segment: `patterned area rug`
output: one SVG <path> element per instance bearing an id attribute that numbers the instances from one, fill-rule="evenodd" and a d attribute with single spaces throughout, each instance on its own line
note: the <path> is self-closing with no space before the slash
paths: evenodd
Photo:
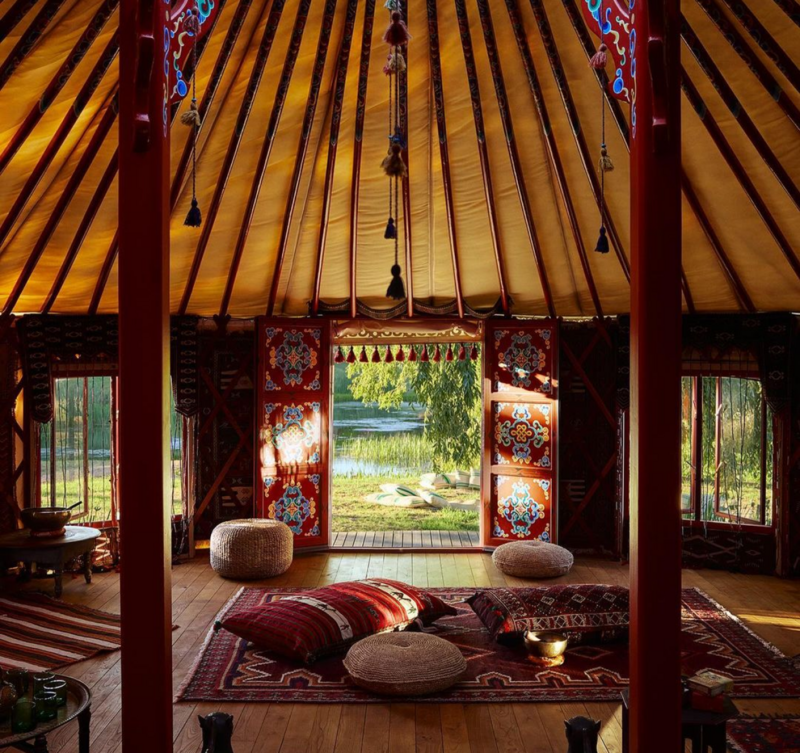
<path id="1" fill-rule="evenodd" d="M 0 668 L 25 667 L 35 671 L 59 668 L 84 660 L 104 651 L 113 651 L 121 646 L 119 615 L 109 613 L 63 602 L 45 595 L 29 594 L 22 597 L 0 596 Z"/>
<path id="2" fill-rule="evenodd" d="M 457 645 L 468 661 L 467 676 L 451 690 L 414 700 L 437 702 L 614 701 L 628 684 L 628 644 L 582 645 L 569 649 L 563 666 L 545 670 L 528 662 L 523 648 L 504 647 L 492 642 L 486 630 L 464 600 L 476 589 L 436 589 L 428 589 L 458 608 L 458 615 L 438 620 L 434 633 Z M 385 701 L 352 685 L 340 657 L 326 659 L 307 667 L 256 649 L 225 630 L 210 633 L 195 665 L 177 700 L 195 701 L 352 703 Z M 764 642 L 725 610 L 696 588 L 683 590 L 683 671 L 692 674 L 706 667 L 734 678 L 737 697 L 800 697 L 800 676 L 778 650 Z M 305 589 L 241 589 L 225 609 L 253 607 Z"/>
<path id="3" fill-rule="evenodd" d="M 800 717 L 794 716 L 785 718 L 740 718 L 728 723 L 727 736 L 728 749 L 733 753 L 788 753 L 792 751 L 800 751 Z"/>

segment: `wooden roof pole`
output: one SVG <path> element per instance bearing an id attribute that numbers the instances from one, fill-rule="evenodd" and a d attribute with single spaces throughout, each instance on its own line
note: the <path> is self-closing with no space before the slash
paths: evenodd
<path id="1" fill-rule="evenodd" d="M 735 152 L 728 142 L 707 106 L 685 70 L 682 70 L 681 87 L 689 103 L 695 111 L 722 155 L 778 245 L 795 274 L 800 278 L 800 263 L 790 243 L 777 223 Z"/>
<path id="2" fill-rule="evenodd" d="M 282 269 L 284 263 L 289 233 L 297 200 L 302 175 L 314 121 L 331 35 L 333 18 L 338 0 L 326 0 L 323 17 L 305 110 L 286 206 L 283 214 L 281 231 L 266 309 L 266 316 L 272 316 L 275 310 Z M 226 288 L 226 298 L 223 302 L 222 316 L 226 313 L 231 291 Z M 279 117 L 273 127 L 268 128 L 268 139 L 277 129 Z"/>
<path id="3" fill-rule="evenodd" d="M 459 318 L 464 318 L 464 307 L 462 291 L 454 206 L 447 135 L 442 73 L 440 53 L 436 0 L 430 0 L 426 3 L 427 9 L 431 73 L 441 160 L 443 189 L 445 198 L 446 213 L 456 296 L 457 311 Z"/>
<path id="4" fill-rule="evenodd" d="M 372 36 L 374 24 L 374 16 L 375 0 L 366 0 L 364 27 L 363 27 L 356 109 L 356 115 L 350 199 L 350 241 L 349 245 L 350 269 L 350 316 L 354 319 L 357 315 L 357 272 L 356 268 L 357 250 L 358 205 L 364 123 Z"/>
<path id="5" fill-rule="evenodd" d="M 574 206 L 564 172 L 557 144 L 552 130 L 546 103 L 543 96 L 517 2 L 516 0 L 505 0 L 515 37 L 539 118 L 548 157 L 566 212 L 587 285 L 597 316 L 603 318 L 602 307 L 592 274 Z"/>
<path id="6" fill-rule="evenodd" d="M 0 40 L 6 39 L 13 30 L 22 20 L 25 16 L 36 4 L 38 0 L 16 0 L 13 7 L 0 19 Z"/>
<path id="7" fill-rule="evenodd" d="M 681 298 L 680 79 L 679 0 L 646 1 L 637 4 L 632 25 L 641 44 L 636 46 L 636 131 L 631 143 L 631 407 L 630 566 L 631 590 L 630 682 L 629 727 L 630 750 L 651 753 L 673 753 L 681 746 L 681 538 L 679 501 L 681 436 L 680 431 Z"/>
<path id="8" fill-rule="evenodd" d="M 477 4 L 488 58 L 493 79 L 496 97 L 506 140 L 512 172 L 528 236 L 549 316 L 557 317 L 542 250 L 537 234 L 525 180 L 514 135 L 513 124 L 494 32 L 493 22 L 487 0 L 477 0 Z"/>
<path id="9" fill-rule="evenodd" d="M 55 74 L 37 102 L 8 142 L 0 155 L 0 174 L 5 168 L 55 100 L 89 50 L 97 34 L 101 32 L 109 18 L 118 5 L 119 0 L 104 0 L 87 27 Z"/>
<path id="10" fill-rule="evenodd" d="M 284 6 L 286 0 L 273 0 L 270 12 L 248 83 L 247 89 L 241 103 L 237 119 L 215 187 L 211 202 L 204 218 L 199 239 L 178 311 L 182 315 L 186 313 L 203 258 L 224 193 L 252 108 L 253 102 L 269 57 Z"/>
<path id="11" fill-rule="evenodd" d="M 595 160 L 590 156 L 578 114 L 574 104 L 569 86 L 564 75 L 559 53 L 541 0 L 530 0 L 530 2 L 548 60 L 561 97 L 562 102 L 570 124 L 581 161 L 588 179 L 596 202 L 600 207 L 600 187 L 594 165 Z M 604 224 L 618 260 L 626 279 L 630 282 L 630 268 L 612 217 L 607 206 L 602 211 Z"/>
<path id="12" fill-rule="evenodd" d="M 405 141 L 401 156 L 406 166 L 406 174 L 402 180 L 403 224 L 404 228 L 403 239 L 404 243 L 405 259 L 406 312 L 408 317 L 414 317 L 413 273 L 412 256 L 412 236 L 410 182 L 410 132 L 408 120 L 408 72 L 407 68 L 397 74 L 398 82 L 398 93 L 399 125 Z M 399 0 L 405 23 L 409 21 L 409 0 Z M 406 46 L 405 53 L 407 65 L 410 65 L 410 49 Z"/>
<path id="13" fill-rule="evenodd" d="M 491 172 L 486 144 L 481 100 L 467 12 L 464 0 L 455 0 L 455 6 L 472 104 L 472 108 L 485 197 L 487 206 L 492 244 L 498 276 L 501 303 L 504 315 L 509 315 L 510 311 L 500 239 L 497 227 L 498 224 L 492 185 Z"/>
<path id="14" fill-rule="evenodd" d="M 331 117 L 325 179 L 323 191 L 323 205 L 317 244 L 314 289 L 311 312 L 315 317 L 319 312 L 320 297 L 323 263 L 330 213 L 331 199 L 343 105 L 349 59 L 358 4 L 358 0 L 348 0 L 344 30 L 337 60 L 331 98 L 332 102 Z"/>
<path id="15" fill-rule="evenodd" d="M 87 314 L 91 316 L 97 313 L 105 288 L 118 253 L 119 243 L 119 227 L 115 233 L 101 268 L 90 303 Z"/>
<path id="16" fill-rule="evenodd" d="M 171 538 L 168 491 L 169 401 L 169 128 L 162 120 L 166 85 L 162 45 L 170 15 L 169 0 L 155 0 L 149 5 L 138 0 L 122 0 L 120 26 L 120 179 L 119 204 L 120 263 L 119 288 L 119 419 L 120 498 L 125 506 L 126 554 L 136 567 L 125 567 L 120 576 L 122 655 L 122 742 L 124 750 L 172 753 Z M 151 73 L 143 82 L 141 72 L 143 68 Z"/>

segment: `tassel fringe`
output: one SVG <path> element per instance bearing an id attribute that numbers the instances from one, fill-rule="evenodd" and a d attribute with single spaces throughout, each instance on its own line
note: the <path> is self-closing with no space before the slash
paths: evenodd
<path id="1" fill-rule="evenodd" d="M 599 47 L 597 52 L 592 57 L 589 62 L 590 67 L 597 70 L 604 69 L 607 63 L 607 47 L 603 42 Z"/>
<path id="2" fill-rule="evenodd" d="M 401 14 L 396 10 L 392 12 L 390 24 L 383 36 L 383 42 L 392 47 L 404 46 L 408 44 L 409 40 L 412 38 L 405 23 L 402 19 Z"/>
<path id="3" fill-rule="evenodd" d="M 180 120 L 183 125 L 188 127 L 199 128 L 201 124 L 201 118 L 198 109 L 197 102 L 193 99 L 190 105 L 190 109 L 182 114 Z"/>
<path id="4" fill-rule="evenodd" d="M 401 146 L 396 143 L 392 143 L 389 151 L 386 157 L 382 160 L 381 167 L 387 176 L 401 178 L 405 178 L 407 173 L 407 169 L 401 154 Z"/>
<path id="5" fill-rule="evenodd" d="M 599 170 L 603 172 L 609 172 L 614 170 L 614 165 L 610 157 L 608 156 L 606 147 L 602 145 L 601 149 L 599 161 Z"/>
<path id="6" fill-rule="evenodd" d="M 601 226 L 597 243 L 595 249 L 596 252 L 606 254 L 604 253 L 608 253 L 610 249 L 605 227 Z"/>
<path id="7" fill-rule="evenodd" d="M 392 75 L 398 73 L 404 72 L 407 68 L 404 56 L 399 51 L 388 54 L 387 62 L 383 69 L 384 75 Z"/>
<path id="8" fill-rule="evenodd" d="M 193 199 L 191 203 L 191 207 L 185 219 L 184 224 L 185 226 L 194 227 L 200 227 L 202 223 L 202 215 L 196 199 Z"/>
<path id="9" fill-rule="evenodd" d="M 390 217 L 387 222 L 387 224 L 384 235 L 384 239 L 388 239 L 392 240 L 397 239 L 397 231 L 395 223 L 394 218 Z"/>
<path id="10" fill-rule="evenodd" d="M 387 290 L 387 297 L 396 300 L 403 300 L 406 296 L 404 285 L 401 275 L 401 269 L 398 264 L 394 264 L 391 269 L 392 279 Z"/>

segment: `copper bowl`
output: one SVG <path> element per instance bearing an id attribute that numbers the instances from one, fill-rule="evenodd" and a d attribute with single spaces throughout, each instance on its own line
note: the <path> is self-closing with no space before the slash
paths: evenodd
<path id="1" fill-rule="evenodd" d="M 526 631 L 524 635 L 524 642 L 527 650 L 530 655 L 542 658 L 550 659 L 554 659 L 562 656 L 566 650 L 568 643 L 568 637 L 563 633 L 543 631 Z"/>
<path id="2" fill-rule="evenodd" d="M 72 513 L 68 508 L 60 507 L 41 507 L 37 508 L 26 508 L 21 510 L 20 515 L 24 526 L 34 532 L 52 532 L 61 530 L 70 520 Z"/>

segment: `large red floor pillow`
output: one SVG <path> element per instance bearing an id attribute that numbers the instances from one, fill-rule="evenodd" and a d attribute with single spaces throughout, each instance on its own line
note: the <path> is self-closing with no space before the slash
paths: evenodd
<path id="1" fill-rule="evenodd" d="M 229 612 L 215 625 L 216 629 L 223 628 L 263 649 L 308 664 L 320 658 L 343 651 L 352 644 L 368 636 L 384 632 L 404 629 L 416 623 L 426 627 L 444 615 L 456 615 L 456 610 L 434 595 L 405 583 L 383 579 L 369 579 L 338 584 L 288 595 L 259 607 Z"/>
<path id="2" fill-rule="evenodd" d="M 629 626 L 629 592 L 627 587 L 587 584 L 526 588 L 496 588 L 480 591 L 467 600 L 473 610 L 489 631 L 492 637 L 499 642 L 509 644 L 520 640 L 525 631 L 555 631 L 568 634 L 572 643 L 604 643 L 627 639 Z"/>

